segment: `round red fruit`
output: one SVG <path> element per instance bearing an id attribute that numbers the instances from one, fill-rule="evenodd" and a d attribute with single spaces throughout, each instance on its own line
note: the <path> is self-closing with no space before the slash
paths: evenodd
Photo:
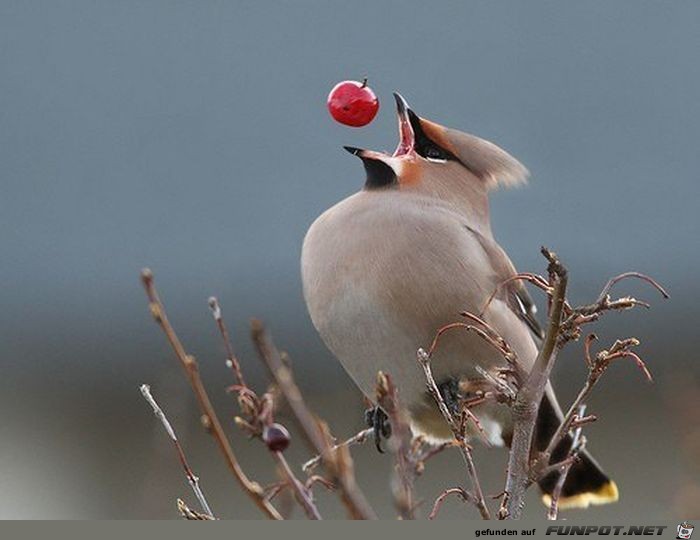
<path id="1" fill-rule="evenodd" d="M 343 124 L 353 127 L 361 127 L 367 125 L 373 120 L 377 113 L 379 108 L 379 103 L 375 94 L 367 84 L 366 78 L 363 82 L 353 81 L 344 81 L 337 84 L 331 91 L 328 97 L 327 102 L 328 110 L 334 119 Z"/>

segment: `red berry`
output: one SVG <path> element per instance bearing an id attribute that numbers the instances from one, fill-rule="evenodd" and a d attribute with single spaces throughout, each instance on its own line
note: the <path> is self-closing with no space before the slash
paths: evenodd
<path id="1" fill-rule="evenodd" d="M 343 124 L 354 127 L 359 127 L 364 126 L 371 122 L 378 112 L 379 107 L 379 103 L 377 98 L 373 91 L 367 86 L 366 78 L 363 82 L 353 81 L 344 81 L 337 84 L 331 91 L 328 97 L 327 102 L 328 110 L 334 119 Z"/>
<path id="2" fill-rule="evenodd" d="M 283 425 L 276 423 L 272 423 L 272 424 L 265 426 L 263 430 L 262 437 L 269 450 L 275 452 L 282 452 L 290 445 L 290 435 L 287 429 Z"/>

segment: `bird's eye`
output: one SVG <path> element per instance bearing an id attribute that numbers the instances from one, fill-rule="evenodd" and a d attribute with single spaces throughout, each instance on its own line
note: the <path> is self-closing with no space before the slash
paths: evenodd
<path id="1" fill-rule="evenodd" d="M 444 161 L 448 158 L 443 151 L 439 148 L 434 146 L 430 146 L 425 149 L 425 158 L 429 160 L 436 161 Z"/>

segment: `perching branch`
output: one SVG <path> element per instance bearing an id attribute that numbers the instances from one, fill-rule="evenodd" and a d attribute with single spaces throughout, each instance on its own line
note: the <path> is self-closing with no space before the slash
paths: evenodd
<path id="1" fill-rule="evenodd" d="M 505 405 L 512 410 L 513 428 L 505 488 L 498 516 L 502 519 L 516 519 L 522 515 L 525 493 L 532 484 L 551 474 L 558 474 L 547 517 L 556 518 L 562 491 L 569 471 L 585 446 L 581 427 L 597 419 L 595 415 L 584 416 L 585 404 L 593 389 L 611 364 L 618 359 L 632 359 L 649 381 L 652 377 L 644 362 L 633 349 L 640 343 L 634 338 L 615 341 L 611 347 L 592 354 L 590 348 L 595 336 L 589 335 L 584 342 L 584 356 L 588 369 L 587 379 L 543 451 L 534 451 L 533 442 L 538 410 L 558 353 L 564 345 L 581 337 L 583 326 L 598 320 L 605 312 L 650 306 L 646 302 L 627 296 L 615 299 L 610 298 L 610 290 L 623 279 L 636 278 L 648 283 L 667 298 L 667 292 L 651 277 L 634 272 L 624 273 L 609 280 L 594 303 L 573 308 L 566 299 L 568 273 L 554 253 L 542 247 L 542 252 L 549 262 L 547 278 L 531 273 L 515 274 L 496 288 L 479 315 L 465 312 L 461 314 L 467 321 L 448 324 L 438 329 L 428 351 L 418 350 L 418 359 L 424 374 L 428 390 L 453 434 L 453 440 L 436 446 L 429 445 L 420 437 L 412 437 L 406 411 L 401 407 L 399 389 L 394 386 L 390 374 L 378 374 L 377 403 L 388 416 L 392 427 L 389 445 L 396 460 L 392 484 L 394 500 L 401 519 L 414 519 L 418 505 L 414 491 L 415 479 L 424 472 L 426 462 L 447 448 L 458 446 L 469 477 L 471 492 L 459 486 L 443 490 L 435 500 L 428 519 L 434 519 L 447 498 L 454 495 L 475 506 L 485 520 L 490 517 L 467 437 L 467 425 L 472 422 L 475 432 L 488 439 L 474 409 L 487 402 Z M 232 372 L 236 382 L 226 390 L 236 394 L 241 415 L 234 418 L 236 425 L 253 438 L 264 441 L 277 465 L 282 479 L 264 489 L 244 474 L 204 389 L 195 359 L 186 352 L 169 322 L 154 285 L 151 271 L 143 270 L 142 278 L 151 311 L 184 369 L 199 405 L 203 425 L 214 438 L 236 480 L 260 509 L 271 519 L 284 519 L 271 501 L 284 490 L 291 493 L 310 519 L 321 519 L 311 489 L 318 484 L 337 491 L 351 518 L 374 519 L 376 515 L 356 483 L 349 447 L 366 441 L 374 430 L 366 429 L 339 443 L 331 436 L 325 423 L 310 411 L 297 385 L 286 358 L 277 349 L 260 322 L 252 321 L 252 338 L 259 355 L 275 383 L 261 396 L 247 385 L 240 362 L 235 354 L 219 303 L 212 297 L 209 304 L 226 351 L 226 363 Z M 547 331 L 533 364 L 528 370 L 507 342 L 487 320 L 486 310 L 505 285 L 514 281 L 527 281 L 543 291 L 549 300 Z M 459 330 L 472 333 L 490 345 L 504 359 L 503 367 L 485 369 L 475 365 L 480 378 L 459 380 L 459 408 L 457 412 L 449 408 L 432 374 L 431 357 L 446 333 Z M 302 470 L 309 475 L 305 482 L 298 479 L 283 453 L 290 440 L 289 432 L 273 419 L 279 399 L 286 400 L 306 441 L 316 455 L 303 465 Z M 142 392 L 175 444 L 182 466 L 204 512 L 195 512 L 178 499 L 178 510 L 185 519 L 201 520 L 214 519 L 171 426 L 144 384 Z M 572 443 L 565 457 L 561 458 L 560 446 L 570 435 Z M 310 473 L 320 465 L 324 466 L 325 476 Z M 559 462 L 552 463 L 557 448 Z"/>
<path id="2" fill-rule="evenodd" d="M 377 378 L 376 391 L 377 403 L 387 415 L 391 428 L 390 447 L 396 459 L 396 464 L 392 481 L 392 488 L 395 503 L 401 519 L 415 520 L 416 504 L 414 498 L 414 482 L 416 474 L 416 467 L 412 460 L 412 436 L 408 419 L 405 412 L 400 405 L 397 389 L 389 375 L 380 371 Z"/>
<path id="3" fill-rule="evenodd" d="M 439 390 L 432 373 L 432 369 L 430 363 L 430 356 L 422 349 L 418 349 L 418 360 L 423 370 L 427 383 L 427 387 L 429 392 L 435 401 L 441 413 L 450 427 L 467 469 L 473 492 L 473 500 L 483 519 L 490 520 L 490 512 L 485 502 L 478 475 L 473 459 L 471 448 L 467 443 L 465 434 L 466 422 L 458 422 L 453 416 L 446 404 Z"/>
<path id="4" fill-rule="evenodd" d="M 559 335 L 568 278 L 568 273 L 554 253 L 542 247 L 542 253 L 548 260 L 549 285 L 551 289 L 549 320 L 545 337 L 529 374 L 517 394 L 511 409 L 513 420 L 513 433 L 509 458 L 504 498 L 499 513 L 500 519 L 519 519 L 523 510 L 525 493 L 531 483 L 530 462 L 533 438 L 538 410 L 560 345 Z"/>

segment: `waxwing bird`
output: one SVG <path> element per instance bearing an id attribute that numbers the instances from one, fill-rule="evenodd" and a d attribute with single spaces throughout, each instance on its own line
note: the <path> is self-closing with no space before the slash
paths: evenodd
<path id="1" fill-rule="evenodd" d="M 324 342 L 364 394 L 372 400 L 378 370 L 391 374 L 410 416 L 413 431 L 435 441 L 451 440 L 452 434 L 427 391 L 424 375 L 416 359 L 417 348 L 428 346 L 439 328 L 458 319 L 461 312 L 480 313 L 495 289 L 516 272 L 508 256 L 494 239 L 490 224 L 488 197 L 490 189 L 526 182 L 528 170 L 501 148 L 480 138 L 437 124 L 415 114 L 400 95 L 396 94 L 400 141 L 394 154 L 345 147 L 363 162 L 367 177 L 363 189 L 328 209 L 312 224 L 304 240 L 301 263 L 304 294 L 310 316 Z M 527 370 L 533 365 L 541 332 L 529 294 L 520 280 L 503 285 L 482 316 L 509 344 Z M 449 395 L 461 381 L 478 381 L 482 378 L 475 366 L 494 373 L 505 364 L 497 351 L 471 332 L 446 333 L 432 358 L 433 373 L 441 390 Z M 570 471 L 560 499 L 560 508 L 583 507 L 617 501 L 617 487 L 586 452 Z M 509 444 L 512 434 L 512 421 L 508 406 L 487 402 L 474 409 L 491 445 Z M 550 383 L 540 409 L 536 433 L 538 448 L 544 449 L 563 417 Z M 546 502 L 556 483 L 557 472 L 540 482 Z M 571 439 L 558 447 L 553 460 L 567 455 Z"/>

